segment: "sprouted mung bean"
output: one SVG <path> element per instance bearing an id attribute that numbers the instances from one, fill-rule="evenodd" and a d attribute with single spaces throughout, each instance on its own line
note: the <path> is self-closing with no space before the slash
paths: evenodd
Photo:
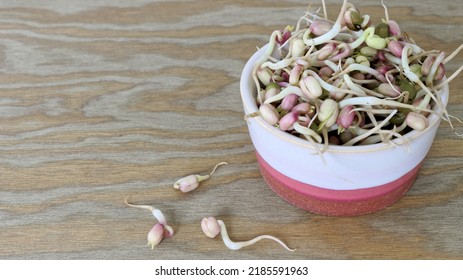
<path id="1" fill-rule="evenodd" d="M 256 243 L 261 240 L 268 239 L 272 240 L 276 242 L 289 251 L 296 251 L 288 247 L 284 242 L 277 238 L 273 236 L 269 235 L 261 235 L 247 241 L 235 242 L 231 240 L 228 234 L 225 224 L 222 220 L 218 220 L 214 217 L 210 217 L 208 218 L 203 218 L 201 222 L 201 227 L 206 236 L 210 238 L 214 238 L 220 233 L 223 241 L 226 246 L 231 250 L 238 250 Z"/>
<path id="2" fill-rule="evenodd" d="M 180 179 L 175 182 L 173 186 L 175 189 L 179 189 L 182 193 L 190 192 L 196 189 L 202 181 L 209 179 L 213 174 L 217 168 L 217 167 L 221 165 L 228 164 L 227 162 L 221 162 L 216 165 L 215 166 L 210 174 L 204 175 L 189 175 Z"/>
<path id="3" fill-rule="evenodd" d="M 147 236 L 148 244 L 152 249 L 160 243 L 164 237 L 171 237 L 174 235 L 174 231 L 172 227 L 168 225 L 166 219 L 164 215 L 160 210 L 149 205 L 144 205 L 132 204 L 128 202 L 128 196 L 125 200 L 125 205 L 136 208 L 143 209 L 150 211 L 157 220 L 158 222 L 152 227 Z"/>
<path id="4" fill-rule="evenodd" d="M 407 33 L 401 31 L 400 26 L 393 20 L 389 19 L 388 9 L 384 6 L 385 18 L 374 26 L 369 15 L 362 15 L 354 5 L 344 0 L 339 15 L 334 22 L 328 19 L 324 0 L 322 0 L 324 15 L 309 11 L 299 19 L 295 27 L 289 26 L 282 30 L 277 30 L 272 33 L 265 53 L 256 63 L 252 74 L 257 90 L 256 102 L 260 110 L 245 117 L 260 116 L 271 125 L 296 136 L 321 144 L 354 145 L 385 143 L 398 138 L 407 143 L 403 135 L 413 130 L 422 131 L 430 125 L 427 117 L 430 113 L 437 114 L 454 129 L 451 118 L 458 119 L 449 115 L 441 99 L 442 88 L 457 76 L 463 69 L 459 68 L 453 75 L 445 79 L 445 65 L 462 49 L 463 45 L 447 57 L 444 52 L 436 50 L 426 51 L 419 47 Z"/>

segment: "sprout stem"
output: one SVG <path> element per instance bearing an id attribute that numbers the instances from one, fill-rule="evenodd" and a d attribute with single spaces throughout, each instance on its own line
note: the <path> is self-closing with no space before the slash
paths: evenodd
<path id="1" fill-rule="evenodd" d="M 304 34 L 303 39 L 305 44 L 309 46 L 314 45 L 318 45 L 323 44 L 334 38 L 341 30 L 341 24 L 343 17 L 344 14 L 346 10 L 347 0 L 343 0 L 343 4 L 342 5 L 341 10 L 335 23 L 330 31 L 318 37 L 314 38 L 309 38 L 310 30 L 311 29 L 307 29 L 307 30 Z"/>
<path id="2" fill-rule="evenodd" d="M 274 241 L 278 243 L 286 249 L 286 250 L 290 251 L 294 251 L 296 250 L 290 248 L 278 238 L 268 235 L 264 235 L 258 236 L 248 241 L 240 242 L 234 242 L 230 239 L 225 225 L 223 221 L 221 220 L 217 220 L 220 226 L 221 230 L 221 236 L 225 245 L 230 249 L 233 250 L 237 250 L 242 248 L 253 244 L 261 240 L 265 239 L 269 239 Z"/>
<path id="3" fill-rule="evenodd" d="M 387 124 L 392 117 L 397 113 L 397 110 L 394 110 L 390 115 L 379 124 L 377 125 L 372 129 L 368 131 L 368 132 L 353 138 L 344 144 L 346 146 L 350 146 L 363 139 L 364 139 L 380 130 L 383 126 Z"/>
<path id="4" fill-rule="evenodd" d="M 388 10 L 386 6 L 387 5 L 385 5 L 383 0 L 381 0 L 381 3 L 384 8 L 385 12 L 385 18 L 386 22 L 389 22 L 389 17 Z"/>
<path id="5" fill-rule="evenodd" d="M 322 4 L 324 17 L 327 21 L 328 17 L 327 10 L 325 0 L 322 0 Z"/>
<path id="6" fill-rule="evenodd" d="M 148 205 L 136 205 L 128 203 L 128 197 L 126 197 L 125 200 L 125 204 L 131 207 L 138 208 L 142 209 L 149 210 L 158 221 L 161 225 L 162 224 L 167 231 L 169 235 L 169 236 L 173 236 L 174 232 L 174 230 L 168 225 L 165 217 L 161 211 L 160 210 Z"/>
<path id="7" fill-rule="evenodd" d="M 463 48 L 463 44 L 461 44 L 455 51 L 444 59 L 442 63 L 445 64 L 447 63 L 457 55 Z"/>
<path id="8" fill-rule="evenodd" d="M 440 89 L 444 87 L 445 85 L 449 83 L 460 74 L 463 70 L 463 66 L 462 66 L 458 69 L 449 77 L 443 82 L 442 82 L 435 86 L 436 89 Z"/>
<path id="9" fill-rule="evenodd" d="M 387 82 L 385 78 L 381 73 L 376 70 L 364 65 L 356 63 L 352 63 L 354 64 L 351 64 L 346 68 L 342 71 L 331 77 L 329 81 L 335 80 L 337 78 L 345 74 L 347 74 L 353 71 L 359 71 L 368 73 L 376 77 L 379 81 L 383 82 Z"/>
<path id="10" fill-rule="evenodd" d="M 301 97 L 305 96 L 304 95 L 302 91 L 299 87 L 293 86 L 288 86 L 279 93 L 276 95 L 265 100 L 264 104 L 269 104 L 279 100 L 281 100 L 285 97 L 291 94 L 295 94 Z"/>
<path id="11" fill-rule="evenodd" d="M 209 175 L 210 176 L 214 175 L 213 174 L 219 166 L 229 164 L 226 162 L 221 162 L 217 164 L 216 164 L 212 171 Z"/>

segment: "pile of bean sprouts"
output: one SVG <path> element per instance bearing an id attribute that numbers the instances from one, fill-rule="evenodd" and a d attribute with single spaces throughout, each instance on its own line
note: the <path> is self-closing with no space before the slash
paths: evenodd
<path id="1" fill-rule="evenodd" d="M 323 13 L 307 11 L 305 15 L 299 19 L 296 26 L 289 26 L 282 30 L 277 30 L 272 33 L 264 55 L 258 60 L 253 70 L 253 78 L 257 88 L 257 103 L 260 110 L 246 117 L 260 116 L 268 123 L 282 130 L 315 143 L 324 144 L 325 148 L 328 144 L 349 146 L 382 143 L 390 143 L 394 139 L 402 139 L 401 143 L 407 143 L 403 135 L 413 130 L 423 131 L 429 126 L 428 114 L 436 114 L 453 128 L 450 116 L 441 100 L 442 89 L 463 70 L 463 66 L 448 78 L 445 74 L 445 65 L 462 49 L 463 45 L 446 57 L 445 53 L 437 50 L 424 51 L 406 33 L 401 31 L 396 21 L 390 20 L 387 9 L 384 5 L 385 19 L 374 25 L 369 15 L 363 15 L 351 4 L 344 0 L 336 21 L 329 20 L 326 11 L 326 7 L 323 0 Z"/>

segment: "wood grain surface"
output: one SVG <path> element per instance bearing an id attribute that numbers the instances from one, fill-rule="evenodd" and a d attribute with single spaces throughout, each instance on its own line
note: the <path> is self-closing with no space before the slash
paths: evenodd
<path id="1" fill-rule="evenodd" d="M 378 213 L 350 218 L 337 218 L 315 215 L 293 207 L 275 195 L 265 184 L 259 172 L 243 114 L 239 85 L 241 71 L 246 61 L 258 47 L 266 43 L 271 32 L 296 23 L 309 3 L 304 0 L 269 1 L 233 0 L 164 1 L 160 0 L 104 0 L 56 1 L 1 0 L 0 8 L 0 259 L 448 259 L 463 259 L 463 140 L 454 134 L 446 123 L 442 123 L 432 148 L 411 191 L 396 204 Z M 390 15 L 425 49 L 439 49 L 449 53 L 463 43 L 463 7 L 458 1 L 386 0 Z M 246 240 L 260 234 L 273 234 L 298 251 L 288 252 L 269 240 L 238 251 L 229 251 L 219 238 L 209 240 L 201 231 L 200 220 L 209 215 L 225 220 L 232 240 Z M 131 202 L 149 204 L 162 210 L 177 233 L 152 250 L 147 246 L 146 235 L 156 221 L 148 211 L 126 207 L 124 200 L 128 195 Z M 193 193 L 183 194 L 173 189 L 172 184 L 184 175 L 208 173 L 215 164 L 222 161 L 229 161 Z M 451 82 L 449 112 L 463 118 L 463 76 Z M 352 1 L 363 12 L 378 20 L 385 16 L 379 0 Z M 453 73 L 463 62 L 463 52 L 447 65 L 447 70 Z M 336 17 L 341 1 L 327 1 L 330 18 Z"/>

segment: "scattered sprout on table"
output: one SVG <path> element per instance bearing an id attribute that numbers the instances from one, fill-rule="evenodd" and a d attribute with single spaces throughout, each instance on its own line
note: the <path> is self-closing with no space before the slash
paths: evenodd
<path id="1" fill-rule="evenodd" d="M 209 238 L 214 238 L 220 233 L 223 241 L 226 246 L 231 250 L 238 250 L 244 247 L 252 245 L 261 240 L 265 239 L 269 239 L 274 241 L 278 243 L 282 246 L 289 251 L 296 251 L 290 248 L 283 242 L 279 239 L 273 236 L 269 235 L 261 235 L 247 241 L 237 242 L 232 241 L 229 236 L 224 222 L 222 220 L 218 220 L 214 217 L 210 217 L 208 218 L 203 218 L 201 222 L 201 227 L 206 236 L 211 237 Z"/>
<path id="2" fill-rule="evenodd" d="M 149 232 L 147 237 L 148 241 L 148 245 L 152 247 L 152 249 L 160 243 L 164 237 L 171 237 L 174 235 L 174 231 L 172 227 L 168 225 L 165 217 L 160 210 L 148 205 L 138 205 L 132 204 L 128 202 L 128 196 L 125 200 L 125 205 L 136 208 L 143 209 L 150 211 L 157 220 L 158 222 L 152 228 Z"/>
<path id="3" fill-rule="evenodd" d="M 217 168 L 217 167 L 221 165 L 228 164 L 227 162 L 219 162 L 214 168 L 210 174 L 206 175 L 189 175 L 180 179 L 174 183 L 173 187 L 180 190 L 180 191 L 184 193 L 192 191 L 196 189 L 199 185 L 199 183 L 210 178 L 213 174 Z"/>

